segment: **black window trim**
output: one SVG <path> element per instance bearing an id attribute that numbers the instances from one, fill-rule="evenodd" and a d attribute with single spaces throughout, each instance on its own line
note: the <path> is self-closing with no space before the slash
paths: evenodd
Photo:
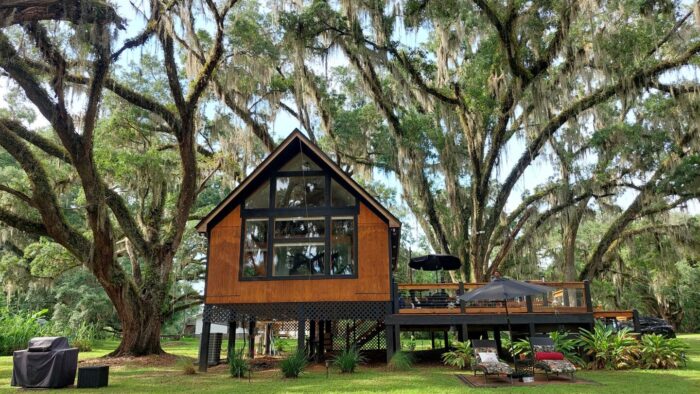
<path id="1" fill-rule="evenodd" d="M 324 171 L 277 171 L 268 178 L 270 182 L 268 208 L 245 209 L 245 198 L 241 204 L 241 237 L 238 281 L 312 280 L 323 279 L 357 279 L 359 268 L 358 239 L 358 221 L 360 198 L 354 190 L 349 190 L 344 184 L 329 173 Z M 289 243 L 296 241 L 319 241 L 324 240 L 325 251 L 324 256 L 324 273 L 313 275 L 273 276 L 273 247 L 276 242 Z M 277 177 L 298 176 L 321 176 L 325 176 L 324 187 L 324 206 L 308 208 L 275 208 L 276 181 Z M 355 268 L 352 275 L 330 275 L 331 221 L 333 217 L 353 217 L 353 251 L 355 259 Z M 243 272 L 246 225 L 247 220 L 260 219 L 268 219 L 266 275 L 257 277 L 244 277 Z M 288 239 L 274 237 L 274 220 L 282 218 L 303 218 L 305 217 L 323 217 L 325 221 L 325 230 L 324 237 Z M 331 179 L 333 179 L 348 191 L 355 199 L 355 205 L 347 207 L 331 207 Z"/>

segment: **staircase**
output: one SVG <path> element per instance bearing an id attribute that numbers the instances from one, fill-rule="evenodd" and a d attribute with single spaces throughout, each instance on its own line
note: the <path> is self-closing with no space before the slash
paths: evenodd
<path id="1" fill-rule="evenodd" d="M 374 339 L 384 331 L 385 327 L 384 322 L 373 322 L 373 324 L 363 332 L 362 332 L 355 336 L 355 341 L 353 346 L 357 349 L 361 349 L 364 345 L 368 343 Z M 357 322 L 353 327 L 353 331 L 355 331 L 359 328 Z M 365 321 L 359 321 L 360 325 Z"/>

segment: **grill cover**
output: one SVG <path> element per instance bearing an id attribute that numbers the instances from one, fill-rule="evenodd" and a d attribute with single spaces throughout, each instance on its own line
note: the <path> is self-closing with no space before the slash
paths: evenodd
<path id="1" fill-rule="evenodd" d="M 27 350 L 15 351 L 13 355 L 13 371 L 11 385 L 32 388 L 59 388 L 74 384 L 78 358 L 78 349 L 69 347 L 67 337 L 39 337 L 30 339 Z"/>

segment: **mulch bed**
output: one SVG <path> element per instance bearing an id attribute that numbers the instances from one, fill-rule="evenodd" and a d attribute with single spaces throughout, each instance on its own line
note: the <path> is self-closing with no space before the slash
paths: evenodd
<path id="1" fill-rule="evenodd" d="M 550 376 L 548 382 L 544 375 L 536 374 L 535 377 L 535 381 L 531 383 L 523 383 L 514 378 L 511 385 L 510 379 L 505 376 L 497 376 L 489 375 L 485 382 L 484 375 L 480 374 L 476 375 L 457 374 L 456 377 L 465 384 L 474 387 L 491 388 L 504 387 L 523 386 L 527 387 L 534 386 L 559 385 L 577 385 L 600 384 L 590 380 L 582 379 L 577 376 L 574 382 L 570 378 L 561 376 Z"/>

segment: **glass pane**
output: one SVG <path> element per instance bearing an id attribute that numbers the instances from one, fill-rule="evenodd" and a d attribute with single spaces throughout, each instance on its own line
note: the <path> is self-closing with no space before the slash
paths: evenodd
<path id="1" fill-rule="evenodd" d="M 266 218 L 262 220 L 246 220 L 245 225 L 244 250 L 242 266 L 242 277 L 262 277 L 266 276 L 267 249 L 267 238 L 268 222 Z"/>
<path id="2" fill-rule="evenodd" d="M 325 222 L 324 218 L 295 218 L 291 219 L 275 219 L 275 238 L 317 238 L 325 236 Z"/>
<path id="3" fill-rule="evenodd" d="M 245 209 L 265 208 L 269 208 L 269 196 L 270 186 L 269 182 L 266 182 L 261 186 L 251 195 L 246 199 L 245 204 Z"/>
<path id="4" fill-rule="evenodd" d="M 331 262 L 330 271 L 331 275 L 352 275 L 356 272 L 355 265 L 354 230 L 354 220 L 350 218 L 331 219 Z"/>
<path id="5" fill-rule="evenodd" d="M 274 244 L 274 276 L 287 276 L 324 274 L 324 257 L 325 247 L 323 242 L 311 242 L 309 243 L 279 244 Z"/>
<path id="6" fill-rule="evenodd" d="M 331 180 L 331 207 L 354 207 L 356 204 L 355 197 L 343 187 L 338 183 L 334 180 Z"/>
<path id="7" fill-rule="evenodd" d="M 300 153 L 293 158 L 282 167 L 279 171 L 316 171 L 321 170 L 319 166 L 302 153 Z"/>
<path id="8" fill-rule="evenodd" d="M 321 176 L 296 176 L 294 177 L 281 177 L 277 178 L 276 193 L 275 197 L 276 201 L 275 206 L 278 208 L 297 208 L 320 207 L 325 205 L 325 197 L 324 193 L 325 177 Z"/>

